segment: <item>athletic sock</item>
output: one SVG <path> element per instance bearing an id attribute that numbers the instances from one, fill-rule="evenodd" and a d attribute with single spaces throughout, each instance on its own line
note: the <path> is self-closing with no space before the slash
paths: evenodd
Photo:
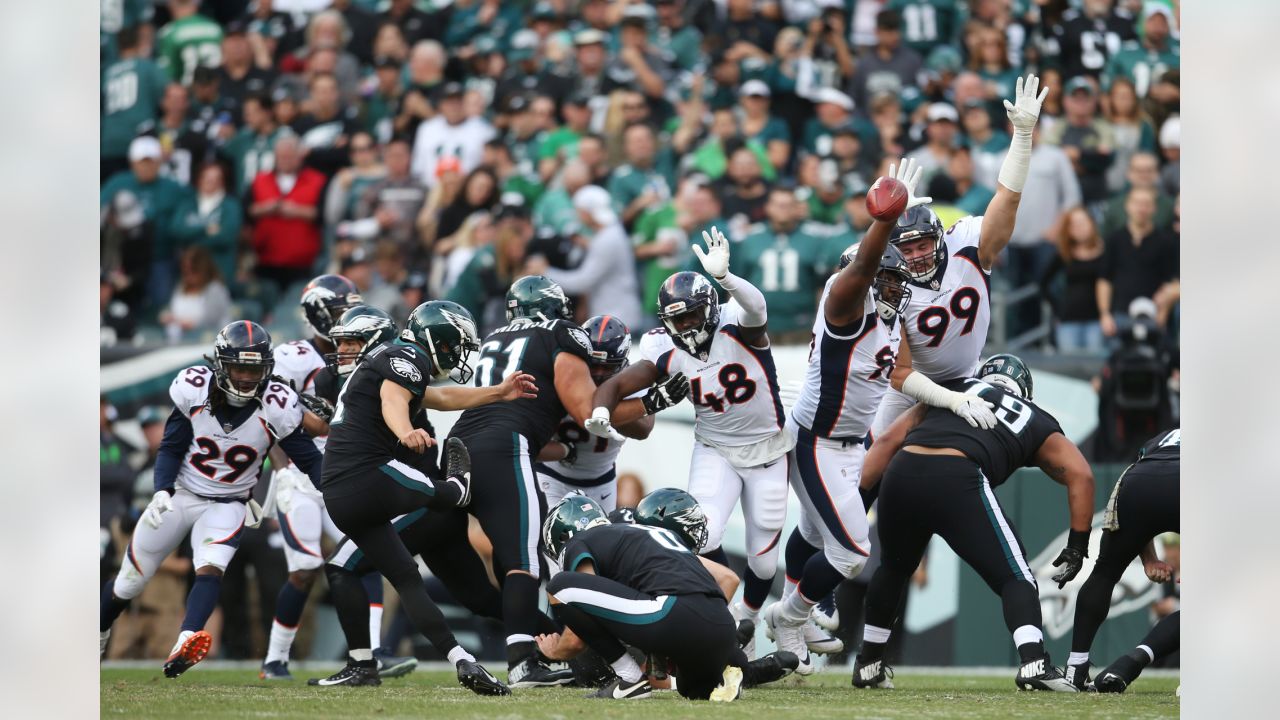
<path id="1" fill-rule="evenodd" d="M 767 599 L 772 585 L 772 578 L 765 579 L 758 576 L 748 567 L 744 571 L 743 582 L 742 603 L 745 608 L 753 612 L 758 612 L 761 607 Z"/>
<path id="2" fill-rule="evenodd" d="M 863 630 L 863 645 L 858 657 L 863 662 L 874 662 L 882 659 L 883 655 L 891 634 L 891 629 L 866 624 Z"/>
<path id="3" fill-rule="evenodd" d="M 282 586 L 277 598 L 275 616 L 271 628 L 266 662 L 288 662 L 292 645 L 296 636 L 301 617 L 309 594 L 298 588 L 291 582 L 286 581 Z"/>
<path id="4" fill-rule="evenodd" d="M 100 598 L 100 632 L 104 632 L 110 629 L 113 623 L 129 604 L 130 600 L 118 598 L 114 594 L 114 578 L 104 585 Z"/>
<path id="5" fill-rule="evenodd" d="M 1090 662 L 1090 652 L 1073 652 L 1069 655 L 1067 663 L 1069 666 L 1084 665 L 1088 665 Z"/>
<path id="6" fill-rule="evenodd" d="M 810 617 L 812 610 L 816 603 L 809 601 L 802 590 L 791 593 L 791 596 L 781 602 L 779 614 L 784 621 L 791 625 L 803 624 Z"/>
<path id="7" fill-rule="evenodd" d="M 291 648 L 297 633 L 297 626 L 290 627 L 282 624 L 277 617 L 272 623 L 269 639 L 269 646 L 265 662 L 288 662 Z"/>
<path id="8" fill-rule="evenodd" d="M 1139 645 L 1132 654 L 1135 660 L 1141 662 L 1144 667 L 1151 662 L 1154 661 L 1154 653 L 1152 649 L 1145 645 Z"/>
<path id="9" fill-rule="evenodd" d="M 539 580 L 527 573 L 508 573 L 503 584 L 503 619 L 507 634 L 507 658 L 509 667 L 513 667 L 534 654 L 535 647 L 533 636 L 538 627 L 538 602 L 540 587 Z"/>
<path id="10" fill-rule="evenodd" d="M 366 663 L 373 662 L 372 649 L 368 648 L 362 648 L 358 649 L 349 649 L 349 655 L 352 660 L 358 663 Z"/>
<path id="11" fill-rule="evenodd" d="M 185 616 L 181 626 L 183 631 L 197 631 L 202 629 L 215 608 L 220 594 L 221 575 L 197 575 L 187 599 Z"/>
<path id="12" fill-rule="evenodd" d="M 618 659 L 610 663 L 611 666 L 619 678 L 625 682 L 633 683 L 641 679 L 643 676 L 641 669 L 629 653 L 624 652 Z"/>
<path id="13" fill-rule="evenodd" d="M 1023 625 L 1013 630 L 1013 640 L 1016 646 L 1022 663 L 1024 664 L 1044 657 L 1045 653 L 1043 642 L 1043 634 L 1040 628 L 1030 625 Z"/>
<path id="14" fill-rule="evenodd" d="M 381 647 L 381 634 L 383 615 L 383 598 L 384 589 L 382 576 L 376 572 L 372 572 L 361 577 L 361 582 L 365 589 L 369 606 L 369 636 L 371 644 L 375 648 Z"/>
<path id="15" fill-rule="evenodd" d="M 457 646 L 447 653 L 447 658 L 450 663 L 456 666 L 459 662 L 465 660 L 471 662 L 475 662 L 475 657 L 461 646 Z"/>
<path id="16" fill-rule="evenodd" d="M 799 584 L 799 580 L 794 580 L 788 575 L 784 580 L 784 585 L 781 600 L 785 602 L 797 589 Z"/>

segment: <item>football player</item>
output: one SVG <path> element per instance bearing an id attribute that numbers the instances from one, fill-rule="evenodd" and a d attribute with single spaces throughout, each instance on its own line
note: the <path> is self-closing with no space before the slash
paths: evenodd
<path id="1" fill-rule="evenodd" d="M 688 490 L 707 513 L 709 536 L 704 554 L 723 565 L 729 564 L 721 546 L 726 523 L 740 500 L 746 525 L 747 566 L 741 602 L 733 603 L 733 615 L 747 630 L 752 629 L 776 572 L 780 534 L 785 520 L 790 459 L 787 455 L 795 443 L 795 434 L 787 430 L 767 328 L 767 311 L 764 296 L 757 288 L 729 271 L 729 242 L 716 227 L 702 233 L 708 249 L 693 247 L 706 272 L 730 294 L 731 302 L 721 305 L 713 285 L 699 273 L 688 271 L 673 274 L 660 287 L 658 314 L 663 326 L 644 335 L 639 348 L 643 359 L 601 385 L 594 397 L 595 410 L 586 428 L 597 435 L 610 432 L 611 415 L 619 400 L 665 377 L 687 376 L 695 409 L 695 442 L 690 466 Z"/>
<path id="2" fill-rule="evenodd" d="M 236 321 L 221 329 L 215 340 L 210 366 L 191 366 L 179 372 L 169 388 L 174 407 L 167 421 L 154 469 L 155 493 L 137 525 L 126 552 L 126 560 L 113 582 L 103 587 L 100 616 L 101 650 L 105 650 L 113 621 L 142 590 L 164 560 L 190 532 L 196 578 L 187 599 L 186 612 L 178 638 L 163 668 L 166 677 L 175 678 L 206 657 L 213 639 L 203 628 L 218 601 L 222 575 L 237 550 L 245 526 L 258 527 L 263 511 L 250 496 L 270 448 L 277 444 L 311 479 L 320 479 L 322 456 L 302 428 L 303 412 L 297 396 L 287 385 L 272 380 L 273 361 L 271 336 L 254 322 Z"/>
<path id="3" fill-rule="evenodd" d="M 327 274 L 312 281 L 303 295 L 304 316 L 313 330 L 312 340 L 289 343 L 275 348 L 276 368 L 286 368 L 281 375 L 296 388 L 306 388 L 303 396 L 323 399 L 323 404 L 312 406 L 324 413 L 325 432 L 343 380 L 366 351 L 396 337 L 398 331 L 393 320 L 382 310 L 365 305 L 352 305 L 331 325 L 326 325 L 336 312 L 358 297 L 345 277 Z M 288 665 L 289 655 L 307 599 L 323 562 L 320 543 L 322 533 L 335 543 L 343 538 L 325 510 L 322 494 L 298 468 L 286 464 L 277 471 L 274 482 L 277 517 L 282 534 L 289 575 L 278 596 L 266 655 L 259 678 L 292 680 Z M 370 631 L 375 641 L 381 637 L 383 579 L 375 572 L 364 579 L 369 600 Z M 417 658 L 395 656 L 379 646 L 373 651 L 383 678 L 398 677 L 414 670 Z M 326 435 L 315 436 L 316 447 L 323 453 Z M 325 327 L 323 334 L 314 328 Z"/>
<path id="4" fill-rule="evenodd" d="M 1173 568 L 1155 555 L 1154 538 L 1166 532 L 1179 532 L 1180 450 L 1180 429 L 1159 433 L 1144 445 L 1136 461 L 1125 470 L 1115 485 L 1106 509 L 1098 558 L 1077 596 L 1070 657 L 1065 674 L 1080 690 L 1085 689 L 1089 681 L 1089 652 L 1097 631 L 1109 613 L 1114 587 L 1132 561 L 1140 556 L 1148 577 L 1154 582 L 1164 583 L 1172 579 Z M 1156 646 L 1146 643 L 1122 658 L 1098 678 L 1098 690 L 1109 684 L 1112 692 L 1121 692 L 1155 656 L 1152 648 L 1162 648 L 1165 654 L 1177 649 L 1178 620 L 1160 622 L 1167 627 L 1156 636 Z M 1107 671 L 1113 676 L 1104 683 Z M 1167 648 L 1172 637 L 1172 649 Z"/>
<path id="5" fill-rule="evenodd" d="M 489 334 L 481 346 L 474 381 L 479 388 L 492 388 L 515 374 L 529 374 L 541 390 L 536 398 L 525 398 L 500 406 L 483 406 L 465 411 L 452 429 L 452 436 L 464 440 L 473 460 L 474 498 L 469 509 L 492 542 L 494 571 L 502 584 L 507 641 L 508 681 L 513 689 L 564 684 L 573 678 L 569 671 L 553 671 L 537 657 L 535 642 L 540 579 L 543 575 L 539 531 L 546 508 L 532 464 L 553 436 L 566 414 L 584 427 L 592 412 L 591 398 L 596 389 L 590 370 L 592 345 L 586 331 L 572 322 L 567 299 L 559 286 L 541 275 L 519 278 L 506 294 L 507 325 Z M 652 414 L 681 400 L 688 387 L 683 377 L 672 377 L 640 398 L 622 401 L 616 412 L 620 426 Z"/>
<path id="6" fill-rule="evenodd" d="M 679 492 L 670 502 L 653 502 L 655 513 L 637 513 L 638 524 L 611 524 L 601 507 L 585 495 L 569 495 L 549 512 L 542 531 L 547 549 L 564 568 L 548 584 L 553 613 L 567 626 L 563 633 L 538 637 L 541 651 L 551 659 L 570 659 L 588 647 L 609 662 L 617 678 L 591 696 L 617 700 L 649 698 L 653 689 L 623 643 L 669 659 L 676 667 L 678 692 L 686 698 L 728 702 L 738 698 L 749 664 L 736 639 L 735 622 L 727 609 L 725 589 L 736 587 L 737 579 L 729 569 L 695 553 L 707 536 L 706 519 L 688 493 Z M 768 666 L 772 680 L 781 677 L 778 657 L 755 662 L 756 667 Z"/>
<path id="7" fill-rule="evenodd" d="M 971 377 L 978 366 L 990 324 L 990 273 L 998 256 L 1009 243 L 1029 166 L 1032 147 L 1032 135 L 1047 88 L 1037 94 L 1039 78 L 1030 75 L 1017 81 L 1014 102 L 1003 102 L 1014 131 L 1011 145 L 1000 170 L 996 192 L 984 215 L 962 218 L 945 232 L 935 213 L 925 205 L 908 209 L 899 219 L 890 236 L 890 242 L 902 252 L 912 276 L 912 292 L 901 319 L 906 342 L 897 358 L 891 380 L 894 390 L 886 393 L 872 429 L 873 437 L 880 435 L 897 417 L 912 406 L 925 379 L 939 383 Z"/>
<path id="8" fill-rule="evenodd" d="M 895 219 L 875 220 L 862 242 L 846 251 L 840 261 L 840 270 L 827 281 L 813 326 L 813 338 L 805 380 L 790 419 L 790 427 L 798 436 L 789 480 L 801 504 L 801 520 L 788 541 L 785 556 L 787 576 L 782 600 L 765 610 L 766 625 L 779 647 L 798 655 L 800 675 L 815 671 L 808 652 L 831 653 L 842 651 L 844 645 L 810 621 L 815 603 L 831 594 L 842 580 L 860 573 L 870 553 L 867 516 L 858 489 L 866 437 L 889 382 L 900 340 L 897 318 L 911 298 L 910 274 L 899 250 L 887 244 Z M 938 387 L 925 379 L 926 392 L 913 387 L 921 401 L 947 408 L 974 423 L 990 427 L 997 422 L 985 403 L 976 397 Z M 889 177 L 901 181 L 908 190 L 907 212 L 931 199 L 914 195 L 922 171 L 909 159 L 899 167 L 891 166 Z"/>
<path id="9" fill-rule="evenodd" d="M 569 493 L 576 492 L 593 498 L 609 513 L 616 509 L 616 459 L 623 443 L 608 437 L 595 437 L 579 426 L 570 414 L 561 423 L 554 440 L 546 445 L 534 466 L 540 487 L 549 507 L 555 505 Z M 597 386 L 627 367 L 631 345 L 630 331 L 622 321 L 612 316 L 596 316 L 587 320 L 582 327 L 591 342 L 589 369 L 593 380 Z M 645 416 L 617 429 L 625 437 L 642 440 L 648 437 L 654 425 L 653 416 Z"/>
<path id="10" fill-rule="evenodd" d="M 1180 642 L 1180 611 L 1176 611 L 1157 622 L 1137 647 L 1119 658 L 1104 669 L 1091 688 L 1101 693 L 1123 693 L 1149 664 L 1178 651 Z"/>
<path id="11" fill-rule="evenodd" d="M 398 338 L 372 348 L 355 367 L 339 395 L 326 448 L 321 489 L 332 520 L 396 589 L 410 620 L 456 668 L 460 683 L 479 694 L 505 694 L 508 689 L 475 661 L 474 657 L 459 645 L 423 585 L 415 561 L 397 534 L 392 520 L 425 508 L 443 510 L 468 505 L 471 485 L 465 445 L 451 441 L 447 449 L 458 474 L 437 483 L 408 461 L 436 443 L 434 437 L 411 421 L 419 409 L 460 410 L 486 404 L 536 397 L 537 389 L 529 375 L 515 372 L 501 383 L 485 388 L 431 387 L 432 380 L 469 380 L 468 357 L 479 347 L 474 322 L 466 310 L 453 302 L 431 301 L 416 307 Z M 317 685 L 378 685 L 378 669 L 369 647 L 350 646 L 347 667 Z M 349 637 L 358 637 L 364 629 L 344 628 Z"/>
<path id="12" fill-rule="evenodd" d="M 1041 607 L 1035 577 L 1026 560 L 1024 548 L 993 491 L 1021 466 L 1038 466 L 1055 481 L 1067 487 L 1070 523 L 1067 546 L 1052 564 L 1065 567 L 1052 579 L 1062 587 L 1080 572 L 1085 557 L 1093 513 L 1094 481 L 1090 466 L 1053 417 L 1032 403 L 1033 379 L 1028 367 L 1016 356 L 1003 354 L 993 356 L 978 369 L 977 376 L 949 383 L 947 388 L 976 396 L 996 406 L 997 428 L 977 430 L 953 413 L 919 404 L 901 417 L 870 447 L 863 465 L 861 486 L 870 493 L 879 492 L 878 529 L 882 560 L 867 590 L 863 647 L 856 660 L 852 681 L 855 688 L 892 687 L 890 670 L 883 662 L 883 653 L 906 590 L 931 537 L 936 533 L 1002 598 L 1004 618 L 1022 663 L 1015 680 L 1019 689 L 1073 692 L 1078 689 L 1052 664 L 1043 642 Z"/>

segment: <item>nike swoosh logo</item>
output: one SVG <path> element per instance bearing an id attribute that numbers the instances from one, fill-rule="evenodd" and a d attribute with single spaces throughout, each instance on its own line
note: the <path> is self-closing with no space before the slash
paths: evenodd
<path id="1" fill-rule="evenodd" d="M 606 493 L 608 494 L 602 494 L 601 496 L 601 500 L 604 500 L 610 497 L 611 493 Z"/>

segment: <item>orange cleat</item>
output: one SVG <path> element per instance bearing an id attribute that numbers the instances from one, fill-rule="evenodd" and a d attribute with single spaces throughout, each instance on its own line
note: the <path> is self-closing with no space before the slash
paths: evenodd
<path id="1" fill-rule="evenodd" d="M 201 661 L 207 656 L 212 644 L 212 637 L 208 632 L 201 630 L 189 636 L 171 655 L 163 666 L 164 675 L 168 678 L 176 678 Z"/>

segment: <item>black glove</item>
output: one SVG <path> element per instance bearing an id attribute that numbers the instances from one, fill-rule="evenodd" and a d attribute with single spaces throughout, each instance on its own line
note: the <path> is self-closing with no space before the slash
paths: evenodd
<path id="1" fill-rule="evenodd" d="M 1077 576 L 1083 567 L 1083 559 L 1088 556 L 1088 545 L 1089 531 L 1069 530 L 1067 545 L 1052 564 L 1053 568 L 1065 565 L 1062 571 L 1052 577 L 1052 582 L 1057 582 L 1060 589 Z"/>
<path id="2" fill-rule="evenodd" d="M 566 455 L 559 461 L 567 465 L 572 465 L 576 462 L 578 454 L 577 444 L 575 443 L 561 440 L 560 442 L 566 449 Z"/>
<path id="3" fill-rule="evenodd" d="M 334 406 L 327 400 L 318 396 L 303 393 L 298 396 L 301 403 L 306 409 L 314 414 L 327 423 L 331 420 L 335 412 Z"/>
<path id="4" fill-rule="evenodd" d="M 652 415 L 680 403 L 689 394 L 689 383 L 683 373 L 675 373 L 652 387 L 641 400 L 647 415 Z"/>

